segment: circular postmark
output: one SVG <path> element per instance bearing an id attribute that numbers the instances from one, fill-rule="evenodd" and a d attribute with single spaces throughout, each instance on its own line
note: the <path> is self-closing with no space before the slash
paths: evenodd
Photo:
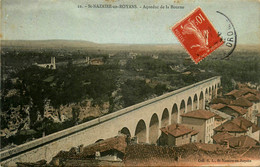
<path id="1" fill-rule="evenodd" d="M 237 43 L 237 33 L 235 28 L 230 18 L 225 14 L 219 11 L 216 11 L 215 19 L 216 18 L 217 18 L 215 22 L 214 23 L 218 32 L 219 36 L 221 37 L 224 42 L 224 43 L 219 49 L 219 50 L 218 54 L 213 57 L 216 59 L 226 59 L 230 57 L 234 51 L 236 47 Z"/>

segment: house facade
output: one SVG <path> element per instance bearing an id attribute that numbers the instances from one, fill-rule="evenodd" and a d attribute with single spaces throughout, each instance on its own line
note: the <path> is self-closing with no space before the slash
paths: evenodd
<path id="1" fill-rule="evenodd" d="M 213 131 L 215 122 L 215 114 L 211 112 L 208 110 L 195 110 L 181 115 L 182 117 L 182 123 L 186 126 L 190 128 L 199 132 L 197 138 L 198 142 L 205 143 L 213 143 L 212 137 L 213 135 Z"/>
<path id="2" fill-rule="evenodd" d="M 171 124 L 171 125 L 161 128 L 162 133 L 160 139 L 160 145 L 177 146 L 190 143 L 191 142 L 196 142 L 197 140 L 197 134 L 199 133 L 181 124 Z"/>

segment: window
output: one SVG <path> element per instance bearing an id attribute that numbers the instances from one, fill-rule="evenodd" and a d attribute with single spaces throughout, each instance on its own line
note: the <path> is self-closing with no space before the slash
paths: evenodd
<path id="1" fill-rule="evenodd" d="M 188 134 L 186 134 L 186 138 L 188 138 Z"/>
<path id="2" fill-rule="evenodd" d="M 182 139 L 184 139 L 184 135 L 183 134 Z"/>

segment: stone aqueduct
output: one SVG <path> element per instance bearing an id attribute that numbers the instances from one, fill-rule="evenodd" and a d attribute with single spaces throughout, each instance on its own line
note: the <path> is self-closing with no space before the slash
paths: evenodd
<path id="1" fill-rule="evenodd" d="M 44 159 L 49 162 L 60 150 L 67 150 L 80 145 L 88 145 L 100 140 L 116 136 L 119 132 L 130 135 L 131 137 L 136 136 L 138 142 L 149 143 L 156 143 L 160 135 L 160 128 L 173 123 L 181 123 L 181 114 L 197 109 L 205 109 L 205 102 L 209 100 L 216 95 L 221 83 L 221 77 L 217 76 L 188 86 L 152 99 L 143 102 L 123 109 L 118 111 L 70 128 L 18 146 L 14 148 L 0 152 L 1 160 L 2 160 L 1 165 L 13 165 L 17 162 L 32 162 Z"/>

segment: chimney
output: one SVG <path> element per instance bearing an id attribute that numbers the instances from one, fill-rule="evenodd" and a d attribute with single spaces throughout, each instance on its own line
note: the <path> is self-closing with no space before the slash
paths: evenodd
<path id="1" fill-rule="evenodd" d="M 176 127 L 177 128 L 179 128 L 179 124 L 177 122 Z"/>
<path id="2" fill-rule="evenodd" d="M 223 140 L 226 142 L 227 149 L 231 148 L 229 146 L 229 141 L 227 140 Z"/>
<path id="3" fill-rule="evenodd" d="M 166 131 L 168 134 L 169 128 L 168 126 L 164 127 L 166 128 Z"/>

